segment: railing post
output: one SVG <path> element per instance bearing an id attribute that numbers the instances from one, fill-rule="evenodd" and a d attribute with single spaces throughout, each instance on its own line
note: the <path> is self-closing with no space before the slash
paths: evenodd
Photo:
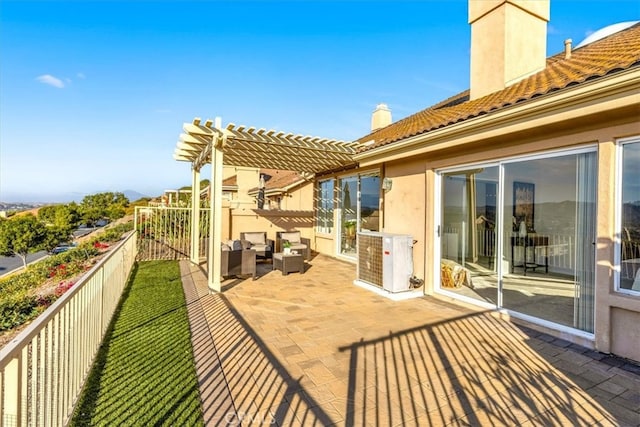
<path id="1" fill-rule="evenodd" d="M 20 376 L 21 378 L 21 368 L 20 357 L 15 357 L 6 367 L 2 376 L 2 382 L 5 384 L 1 384 L 4 388 L 4 399 L 0 403 L 0 413 L 2 416 L 0 419 L 0 426 L 15 426 L 19 425 L 19 421 L 22 417 L 21 411 L 22 407 L 22 394 Z"/>
<path id="2" fill-rule="evenodd" d="M 190 258 L 192 263 L 197 264 L 199 263 L 199 234 L 200 198 L 200 173 L 198 169 L 193 169 L 192 189 L 191 218 L 191 234 L 190 232 L 191 243 L 190 248 L 191 254 Z"/>
<path id="3" fill-rule="evenodd" d="M 104 325 L 105 305 L 105 270 L 103 266 L 100 273 L 100 307 L 99 320 L 101 340 L 106 329 Z"/>

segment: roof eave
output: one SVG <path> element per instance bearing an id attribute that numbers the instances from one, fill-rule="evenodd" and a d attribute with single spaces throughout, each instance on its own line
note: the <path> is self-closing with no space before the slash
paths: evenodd
<path id="1" fill-rule="evenodd" d="M 363 167 L 424 153 L 432 152 L 522 130 L 537 128 L 542 123 L 546 124 L 559 122 L 582 115 L 588 115 L 603 110 L 603 103 L 615 103 L 617 108 L 640 103 L 640 67 L 636 67 L 560 90 L 471 119 L 418 135 L 354 155 L 354 159 Z"/>

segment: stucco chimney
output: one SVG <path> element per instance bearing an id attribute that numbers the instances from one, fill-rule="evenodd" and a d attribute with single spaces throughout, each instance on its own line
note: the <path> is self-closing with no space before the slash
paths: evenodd
<path id="1" fill-rule="evenodd" d="M 471 55 L 470 98 L 475 99 L 502 89 L 544 68 L 546 63 L 546 47 L 547 29 L 550 13 L 550 0 L 468 0 L 469 24 L 471 24 Z"/>
<path id="2" fill-rule="evenodd" d="M 572 39 L 567 39 L 564 41 L 565 49 L 565 59 L 570 59 L 572 54 Z"/>
<path id="3" fill-rule="evenodd" d="M 387 126 L 392 123 L 392 119 L 391 112 L 387 105 L 383 103 L 376 105 L 376 108 L 372 114 L 371 125 L 371 131 L 373 131 Z"/>

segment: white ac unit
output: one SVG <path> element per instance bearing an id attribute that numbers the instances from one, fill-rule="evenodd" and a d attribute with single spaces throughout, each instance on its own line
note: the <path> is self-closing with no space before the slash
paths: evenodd
<path id="1" fill-rule="evenodd" d="M 359 232 L 357 244 L 358 250 L 357 280 L 372 285 L 380 287 L 385 290 L 393 293 L 411 290 L 410 279 L 413 273 L 413 263 L 412 256 L 413 240 L 412 236 L 406 235 L 377 232 Z"/>

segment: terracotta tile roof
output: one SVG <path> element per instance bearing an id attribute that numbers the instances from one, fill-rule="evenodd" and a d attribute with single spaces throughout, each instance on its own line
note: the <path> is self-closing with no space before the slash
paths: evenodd
<path id="1" fill-rule="evenodd" d="M 266 191 L 280 189 L 284 189 L 294 184 L 304 181 L 304 178 L 299 173 L 292 171 L 272 169 L 264 169 L 260 169 L 260 174 L 265 174 L 265 187 Z M 258 191 L 258 186 L 249 190 L 250 194 L 252 192 Z"/>
<path id="2" fill-rule="evenodd" d="M 223 180 L 222 186 L 237 186 L 237 175 L 233 175 Z"/>
<path id="3" fill-rule="evenodd" d="M 532 98 L 640 65 L 640 23 L 629 28 L 572 51 L 572 57 L 566 60 L 564 52 L 547 58 L 547 65 L 545 69 L 504 89 L 469 102 L 469 90 L 463 92 L 437 104 L 360 138 L 358 142 L 362 143 L 374 140 L 373 144 L 360 148 L 359 153 L 390 144 L 403 139 L 421 134 L 495 111 L 514 104 L 528 101 Z"/>

